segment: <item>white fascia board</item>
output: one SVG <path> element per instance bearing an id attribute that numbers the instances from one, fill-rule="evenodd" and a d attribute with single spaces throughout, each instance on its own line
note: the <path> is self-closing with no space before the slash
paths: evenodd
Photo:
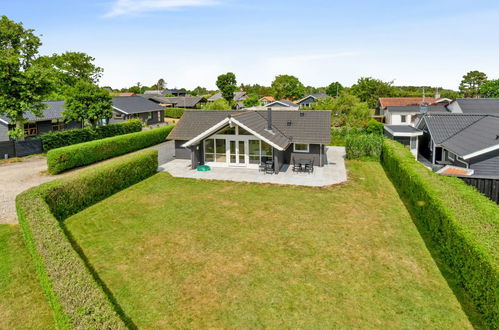
<path id="1" fill-rule="evenodd" d="M 241 127 L 253 135 L 264 141 L 273 147 L 281 151 L 284 151 L 285 149 L 277 145 L 271 141 L 264 137 L 259 134 L 250 128 L 243 124 L 238 121 L 236 120 L 238 119 L 231 118 L 231 121 L 240 127 Z"/>
<path id="2" fill-rule="evenodd" d="M 181 146 L 185 148 L 200 141 L 204 138 L 214 133 L 225 125 L 230 122 L 230 118 L 228 117 L 201 133 L 197 136 L 188 141 Z"/>
<path id="3" fill-rule="evenodd" d="M 114 106 L 112 106 L 113 109 L 124 114 L 129 115 L 127 114 L 130 114 L 125 111 L 118 108 Z"/>
<path id="4" fill-rule="evenodd" d="M 10 124 L 6 121 L 0 118 L 0 122 L 5 124 L 8 125 Z"/>
<path id="5" fill-rule="evenodd" d="M 383 128 L 388 132 L 395 137 L 406 137 L 419 136 L 423 135 L 423 132 L 410 132 L 398 133 L 393 131 L 389 128 L 386 126 Z"/>
<path id="6" fill-rule="evenodd" d="M 479 150 L 475 152 L 463 156 L 461 157 L 465 160 L 491 152 L 499 149 L 499 144 L 493 146 Z"/>

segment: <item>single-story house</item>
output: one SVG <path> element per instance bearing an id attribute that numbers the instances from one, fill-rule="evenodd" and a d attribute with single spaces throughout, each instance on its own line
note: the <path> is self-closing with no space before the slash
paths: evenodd
<path id="1" fill-rule="evenodd" d="M 379 114 L 384 116 L 388 107 L 414 106 L 429 105 L 446 105 L 450 100 L 445 98 L 421 97 L 383 97 L 379 99 Z"/>
<path id="2" fill-rule="evenodd" d="M 314 93 L 316 94 L 311 94 L 297 101 L 297 104 L 302 108 L 308 108 L 315 102 L 319 99 L 328 97 L 329 96 L 325 93 Z"/>
<path id="3" fill-rule="evenodd" d="M 330 143 L 331 119 L 331 111 L 274 111 L 270 110 L 260 111 L 230 111 L 186 110 L 183 115 L 168 137 L 169 140 L 174 140 L 175 150 L 175 158 L 180 159 L 190 159 L 192 168 L 205 164 L 214 167 L 234 167 L 257 168 L 264 162 L 272 162 L 275 173 L 279 173 L 281 167 L 292 163 L 294 159 L 301 159 L 306 158 L 314 162 L 315 166 L 322 166 L 327 163 L 324 147 Z"/>
<path id="4" fill-rule="evenodd" d="M 446 106 L 442 105 L 422 105 L 420 106 L 390 106 L 386 107 L 385 114 L 385 121 L 387 125 L 406 125 L 415 126 L 422 115 L 426 113 L 447 112 Z"/>
<path id="5" fill-rule="evenodd" d="M 384 133 L 386 137 L 396 141 L 408 147 L 412 154 L 417 158 L 418 153 L 419 137 L 423 135 L 422 131 L 410 125 L 384 125 Z"/>
<path id="6" fill-rule="evenodd" d="M 187 95 L 187 91 L 182 89 L 164 89 L 162 90 L 148 90 L 144 91 L 144 94 L 149 95 L 155 95 L 159 96 L 172 95 L 175 97 L 183 97 Z"/>
<path id="7" fill-rule="evenodd" d="M 261 105 L 264 106 L 270 103 L 275 101 L 275 98 L 272 96 L 264 96 L 259 99 Z"/>
<path id="8" fill-rule="evenodd" d="M 201 108 L 203 104 L 207 103 L 207 99 L 202 96 L 195 96 L 175 97 L 153 96 L 144 94 L 140 96 L 142 96 L 154 102 L 159 104 L 164 107 L 184 108 L 197 109 Z"/>
<path id="9" fill-rule="evenodd" d="M 297 110 L 299 109 L 299 105 L 292 102 L 293 101 L 287 100 L 278 100 L 267 104 L 265 107 L 266 108 L 271 108 L 275 110 L 279 109 L 293 110 Z"/>
<path id="10" fill-rule="evenodd" d="M 447 166 L 453 168 L 469 170 L 466 175 L 491 176 L 499 177 L 499 114 L 477 114 L 427 113 L 418 124 L 416 128 L 423 132 L 420 142 L 420 153 L 434 165 Z M 445 169 L 439 173 L 446 174 Z"/>
<path id="11" fill-rule="evenodd" d="M 499 114 L 499 98 L 458 98 L 446 106 L 448 110 L 453 113 L 476 114 Z"/>
<path id="12" fill-rule="evenodd" d="M 108 123 L 115 123 L 124 121 L 135 118 L 139 118 L 148 125 L 150 125 L 164 122 L 164 108 L 158 104 L 143 97 L 139 96 L 129 96 L 125 97 L 112 97 L 112 102 L 113 114 Z"/>
<path id="13" fill-rule="evenodd" d="M 64 101 L 45 101 L 44 103 L 46 107 L 43 111 L 42 116 L 38 117 L 31 113 L 27 113 L 25 118 L 27 121 L 24 126 L 25 136 L 27 138 L 33 138 L 43 133 L 68 129 L 79 128 L 83 127 L 81 122 L 72 121 L 67 123 L 65 123 L 63 113 L 64 109 L 63 107 Z M 6 117 L 3 114 L 0 118 L 0 141 L 9 141 L 8 131 L 15 128 L 15 124 Z"/>
<path id="14" fill-rule="evenodd" d="M 244 101 L 247 97 L 247 96 L 246 92 L 242 91 L 238 91 L 240 92 L 235 92 L 233 97 L 233 101 L 237 103 L 237 102 Z M 218 92 L 207 99 L 208 102 L 213 102 L 217 100 L 222 98 L 222 93 L 220 92 Z"/>

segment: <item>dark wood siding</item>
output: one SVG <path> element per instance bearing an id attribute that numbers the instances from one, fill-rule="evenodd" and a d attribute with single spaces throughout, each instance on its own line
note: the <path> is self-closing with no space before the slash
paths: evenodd
<path id="1" fill-rule="evenodd" d="M 495 150 L 497 151 L 492 152 L 470 159 L 470 168 L 474 170 L 477 175 L 482 175 L 499 176 L 499 150 Z"/>
<path id="2" fill-rule="evenodd" d="M 181 147 L 181 145 L 188 141 L 186 140 L 176 140 L 174 141 L 175 145 L 175 158 L 180 159 L 191 159 L 191 151 L 190 149 Z"/>
<path id="3" fill-rule="evenodd" d="M 293 144 L 289 144 L 291 145 L 283 152 L 283 162 L 291 165 L 293 157 L 297 158 L 301 158 L 314 159 L 314 166 L 323 166 L 324 162 L 326 158 L 324 154 L 325 149 L 323 144 L 322 147 L 322 164 L 320 163 L 321 157 L 321 149 L 319 144 L 310 144 L 308 153 L 297 152 L 293 152 Z"/>
<path id="4" fill-rule="evenodd" d="M 479 178 L 471 177 L 469 178 L 460 178 L 467 184 L 474 187 L 480 192 L 499 205 L 499 178 L 494 179 L 490 178 Z"/>

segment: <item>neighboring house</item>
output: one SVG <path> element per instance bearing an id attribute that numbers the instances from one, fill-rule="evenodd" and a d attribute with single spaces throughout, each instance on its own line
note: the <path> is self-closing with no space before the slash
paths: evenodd
<path id="1" fill-rule="evenodd" d="M 165 107 L 185 108 L 198 109 L 202 107 L 202 105 L 206 103 L 207 99 L 202 96 L 195 96 L 177 97 L 173 97 L 153 96 L 144 94 L 140 95 L 148 99 Z"/>
<path id="2" fill-rule="evenodd" d="M 408 147 L 412 154 L 417 158 L 419 146 L 419 136 L 423 135 L 422 131 L 413 127 L 409 125 L 384 125 L 384 132 L 385 136 L 402 144 Z"/>
<path id="3" fill-rule="evenodd" d="M 262 162 L 273 161 L 275 173 L 279 173 L 281 167 L 287 164 L 291 164 L 294 158 L 311 158 L 316 166 L 322 166 L 327 163 L 324 147 L 330 143 L 331 111 L 274 111 L 270 110 L 260 111 L 198 111 L 190 110 L 186 111 L 168 137 L 169 140 L 174 140 L 175 148 L 175 157 L 179 159 L 191 159 L 192 169 L 204 164 L 215 167 L 235 167 L 258 168 Z"/>
<path id="4" fill-rule="evenodd" d="M 430 97 L 421 98 L 423 97 L 384 97 L 379 99 L 379 115 L 385 115 L 388 107 L 412 106 L 428 105 L 433 104 L 438 100 Z"/>
<path id="5" fill-rule="evenodd" d="M 247 96 L 246 92 L 242 91 L 240 91 L 234 93 L 233 101 L 237 103 L 237 102 L 244 101 L 247 97 Z M 208 102 L 213 102 L 217 100 L 222 98 L 222 93 L 220 92 L 217 93 L 207 99 Z"/>
<path id="6" fill-rule="evenodd" d="M 46 108 L 44 109 L 41 117 L 38 117 L 31 113 L 26 113 L 25 118 L 27 121 L 24 126 L 25 136 L 27 139 L 35 137 L 43 133 L 68 129 L 78 128 L 82 128 L 82 123 L 73 121 L 66 123 L 64 122 L 64 118 L 62 114 L 64 110 L 63 105 L 65 101 L 45 101 Z M 15 123 L 11 122 L 7 117 L 2 115 L 0 118 L 0 141 L 9 141 L 8 131 L 15 128 Z"/>
<path id="7" fill-rule="evenodd" d="M 418 120 L 423 114 L 427 113 L 443 112 L 447 112 L 447 108 L 443 105 L 424 105 L 420 106 L 387 106 L 385 112 L 385 121 L 387 125 L 405 125 L 416 126 Z"/>
<path id="8" fill-rule="evenodd" d="M 299 105 L 296 104 L 289 100 L 278 100 L 267 104 L 265 107 L 266 108 L 279 109 L 293 110 L 297 110 L 299 109 Z"/>
<path id="9" fill-rule="evenodd" d="M 161 96 L 168 95 L 172 95 L 175 97 L 182 97 L 187 95 L 187 93 L 185 90 L 177 89 L 165 89 L 163 90 L 148 90 L 144 91 L 144 94 L 149 95 L 156 95 Z"/>
<path id="10" fill-rule="evenodd" d="M 112 95 L 115 96 L 137 96 L 137 94 L 132 92 L 122 92 L 118 93 L 115 93 L 118 95 Z"/>
<path id="11" fill-rule="evenodd" d="M 476 114 L 499 114 L 499 98 L 458 98 L 446 106 L 448 110 L 453 113 Z"/>
<path id="12" fill-rule="evenodd" d="M 143 97 L 139 96 L 131 96 L 127 97 L 113 97 L 112 100 L 113 115 L 108 122 L 113 123 L 121 122 L 129 119 L 138 118 L 142 119 L 142 121 L 148 125 L 150 125 L 164 122 L 164 108 L 158 104 Z"/>
<path id="13" fill-rule="evenodd" d="M 275 98 L 272 96 L 265 96 L 259 99 L 261 105 L 264 106 L 270 103 L 275 101 Z"/>
<path id="14" fill-rule="evenodd" d="M 449 113 L 429 114 L 423 116 L 417 127 L 423 134 L 420 143 L 420 153 L 431 162 L 432 166 L 444 167 L 438 172 L 444 174 L 458 174 L 456 173 L 447 173 L 446 171 L 454 172 L 459 169 L 462 176 L 482 176 L 499 177 L 499 115 L 483 114 L 453 114 Z"/>
<path id="15" fill-rule="evenodd" d="M 328 97 L 329 96 L 325 93 L 314 93 L 316 94 L 311 94 L 297 101 L 297 104 L 302 108 L 308 108 L 315 102 L 319 99 Z"/>

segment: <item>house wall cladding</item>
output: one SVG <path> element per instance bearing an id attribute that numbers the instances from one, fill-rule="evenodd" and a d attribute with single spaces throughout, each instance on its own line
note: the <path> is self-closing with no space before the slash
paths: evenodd
<path id="1" fill-rule="evenodd" d="M 8 126 L 3 124 L 0 124 L 0 142 L 3 141 L 9 141 L 8 130 Z"/>
<path id="2" fill-rule="evenodd" d="M 31 139 L 24 141 L 6 141 L 0 142 L 0 156 L 2 159 L 8 157 L 6 158 L 18 157 L 22 157 L 43 152 L 42 144 L 40 139 Z"/>
<path id="3" fill-rule="evenodd" d="M 187 148 L 182 147 L 183 144 L 187 142 L 187 140 L 176 140 L 174 141 L 175 147 L 175 158 L 180 159 L 191 159 L 191 150 Z"/>
<path id="4" fill-rule="evenodd" d="M 2 159 L 7 158 L 15 157 L 15 153 L 14 144 L 12 141 L 1 141 L 0 144 L 0 155 Z"/>
<path id="5" fill-rule="evenodd" d="M 496 203 L 499 204 L 499 178 L 491 179 L 493 178 L 476 178 L 470 177 L 472 178 L 461 178 L 465 183 L 469 185 L 474 187 L 483 194 Z"/>

